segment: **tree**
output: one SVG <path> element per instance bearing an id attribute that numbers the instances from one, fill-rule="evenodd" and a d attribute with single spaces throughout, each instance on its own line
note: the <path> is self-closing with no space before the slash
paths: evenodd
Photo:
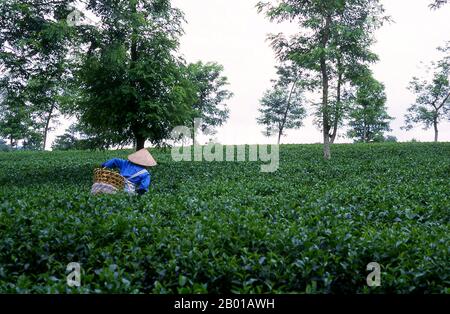
<path id="1" fill-rule="evenodd" d="M 430 4 L 430 8 L 433 9 L 437 9 L 446 4 L 447 4 L 448 0 L 434 0 L 434 2 Z"/>
<path id="2" fill-rule="evenodd" d="M 349 125 L 350 129 L 347 134 L 349 138 L 353 138 L 358 142 L 367 142 L 365 143 L 384 141 L 384 131 L 390 131 L 389 123 L 393 118 L 387 114 L 385 105 L 386 101 L 385 86 L 371 76 L 367 76 L 361 83 L 356 93 L 355 99 L 349 110 Z"/>
<path id="3" fill-rule="evenodd" d="M 72 150 L 76 149 L 78 141 L 80 141 L 78 139 L 69 133 L 65 133 L 62 135 L 57 136 L 57 137 L 52 144 L 52 150 L 60 150 L 64 151 L 68 150 Z"/>
<path id="4" fill-rule="evenodd" d="M 314 1 L 281 0 L 275 6 L 261 1 L 257 6 L 259 11 L 265 11 L 269 19 L 281 22 L 286 20 L 295 21 L 300 25 L 300 32 L 287 41 L 283 34 L 269 36 L 279 59 L 292 61 L 302 68 L 310 71 L 316 75 L 317 88 L 321 91 L 322 101 L 318 107 L 321 117 L 321 123 L 324 145 L 324 158 L 328 160 L 331 156 L 330 149 L 331 139 L 335 138 L 337 126 L 342 115 L 340 108 L 341 104 L 339 99 L 334 103 L 338 105 L 334 109 L 330 100 L 330 85 L 334 79 L 338 84 L 342 84 L 345 70 L 374 61 L 374 55 L 367 49 L 373 41 L 373 33 L 386 19 L 383 15 L 384 11 L 378 0 L 359 0 L 337 1 L 322 0 Z M 338 86 L 337 91 L 342 90 Z"/>
<path id="5" fill-rule="evenodd" d="M 34 131 L 29 131 L 23 142 L 22 147 L 22 149 L 27 150 L 34 150 L 34 151 L 43 149 L 42 148 L 42 144 L 43 140 L 42 133 Z"/>
<path id="6" fill-rule="evenodd" d="M 41 149 L 45 150 L 48 136 L 48 133 L 53 130 L 51 126 L 52 123 L 57 123 L 60 115 L 68 112 L 68 108 L 64 108 L 65 102 L 66 84 L 71 71 L 66 71 L 65 68 L 69 68 L 69 64 L 61 60 L 59 65 L 52 65 L 48 64 L 44 65 L 45 70 L 33 76 L 28 82 L 25 91 L 29 108 L 32 113 L 35 128 L 40 131 L 42 140 L 42 145 Z M 47 71 L 48 71 L 54 74 L 48 76 Z M 62 55 L 60 58 L 64 58 Z M 56 67 L 56 69 L 51 68 Z"/>
<path id="7" fill-rule="evenodd" d="M 266 91 L 261 101 L 260 116 L 257 120 L 259 124 L 266 126 L 266 131 L 264 132 L 267 136 L 271 136 L 275 132 L 277 133 L 278 137 L 277 143 L 280 144 L 281 138 L 285 133 L 285 130 L 300 128 L 302 125 L 302 120 L 305 116 L 306 112 L 302 105 L 302 95 L 294 91 L 278 86 L 271 90 Z"/>
<path id="8" fill-rule="evenodd" d="M 79 132 L 78 128 L 79 128 L 77 124 L 72 124 L 66 130 L 64 134 L 57 136 L 53 143 L 52 144 L 52 150 L 73 150 L 78 148 L 79 146 Z"/>
<path id="9" fill-rule="evenodd" d="M 89 125 L 84 125 L 80 123 L 73 123 L 62 135 L 58 136 L 52 144 L 52 150 L 106 150 L 112 148 L 116 144 L 122 146 L 122 147 L 131 143 L 130 141 L 120 142 L 119 139 L 118 134 L 110 133 L 96 133 L 96 129 L 91 128 Z"/>
<path id="10" fill-rule="evenodd" d="M 1 139 L 0 140 L 0 152 L 8 152 L 12 150 L 12 147 L 7 144 L 5 140 Z"/>
<path id="11" fill-rule="evenodd" d="M 50 129 L 50 122 L 57 117 L 58 113 L 61 109 L 60 98 L 63 93 L 62 83 L 67 76 L 70 68 L 67 64 L 67 56 L 69 49 L 69 39 L 71 35 L 70 29 L 67 25 L 66 18 L 69 12 L 67 7 L 70 1 L 66 0 L 45 1 L 31 0 L 13 0 L 0 2 L 0 15 L 3 17 L 0 22 L 0 67 L 2 71 L 2 89 L 9 89 L 8 98 L 13 94 L 20 94 L 20 100 L 23 104 L 15 104 L 25 107 L 32 120 L 33 133 L 40 132 L 42 136 L 33 135 L 33 142 L 41 138 L 42 148 L 45 149 L 47 135 Z"/>
<path id="12" fill-rule="evenodd" d="M 9 140 L 9 144 L 11 148 L 18 147 L 19 141 L 25 139 L 33 129 L 33 121 L 28 107 L 27 107 L 23 96 L 22 87 L 18 81 L 11 81 L 7 78 L 2 78 L 0 81 L 0 136 Z"/>
<path id="13" fill-rule="evenodd" d="M 175 56 L 179 43 L 178 38 L 182 33 L 181 24 L 183 17 L 180 11 L 172 7 L 169 0 L 152 1 L 148 0 L 133 0 L 117 2 L 106 0 L 95 1 L 90 0 L 87 7 L 101 20 L 96 28 L 91 28 L 85 37 L 88 47 L 81 61 L 81 68 L 77 75 L 81 89 L 80 98 L 76 103 L 76 109 L 82 123 L 88 125 L 99 134 L 116 134 L 117 143 L 134 139 L 137 149 L 143 148 L 147 139 L 157 145 L 167 138 L 174 126 L 186 124 L 192 118 L 192 108 L 195 98 L 195 88 L 188 78 L 187 72 L 181 59 Z"/>
<path id="14" fill-rule="evenodd" d="M 257 119 L 258 124 L 264 125 L 266 128 L 264 134 L 270 137 L 273 133 L 277 133 L 278 137 L 277 143 L 280 144 L 282 137 L 287 129 L 296 129 L 302 126 L 302 121 L 306 115 L 306 111 L 304 107 L 303 90 L 308 83 L 303 76 L 302 72 L 294 66 L 283 65 L 277 68 L 278 80 L 274 81 L 274 85 L 272 89 L 266 91 L 261 101 L 260 115 Z"/>
<path id="15" fill-rule="evenodd" d="M 194 113 L 191 125 L 194 129 L 194 119 L 198 118 L 202 120 L 201 131 L 210 130 L 208 131 L 213 131 L 215 127 L 223 125 L 229 117 L 229 110 L 225 102 L 233 96 L 233 93 L 225 88 L 228 84 L 229 85 L 227 77 L 222 75 L 224 67 L 214 62 L 209 62 L 205 64 L 200 61 L 189 65 L 187 69 L 190 81 L 194 84 L 196 92 L 196 97 L 197 99 L 193 105 Z M 195 136 L 193 139 L 195 144 Z"/>
<path id="16" fill-rule="evenodd" d="M 123 146 L 131 144 L 137 144 L 130 139 L 124 139 L 121 137 L 121 133 L 110 130 L 100 130 L 97 128 L 93 127 L 89 124 L 83 124 L 81 121 L 73 126 L 73 129 L 80 139 L 78 143 L 77 149 L 81 149 L 102 150 L 109 149 L 116 145 L 123 147 Z"/>
<path id="17" fill-rule="evenodd" d="M 439 133 L 438 125 L 440 121 L 446 117 L 450 120 L 450 42 L 444 47 L 437 48 L 446 55 L 436 63 L 432 62 L 427 68 L 427 72 L 433 71 L 431 80 L 421 79 L 414 77 L 410 83 L 409 88 L 416 96 L 416 101 L 408 109 L 408 113 L 405 117 L 405 130 L 411 130 L 415 124 L 423 124 L 425 129 L 433 127 L 435 136 L 433 141 L 437 142 Z"/>
<path id="18" fill-rule="evenodd" d="M 384 138 L 384 142 L 396 143 L 398 140 L 395 136 L 389 135 Z"/>

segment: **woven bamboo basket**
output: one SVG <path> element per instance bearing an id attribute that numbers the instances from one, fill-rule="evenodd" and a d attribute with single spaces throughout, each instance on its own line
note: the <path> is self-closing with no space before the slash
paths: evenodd
<path id="1" fill-rule="evenodd" d="M 100 168 L 94 170 L 94 183 L 103 183 L 108 184 L 113 186 L 119 190 L 123 190 L 125 186 L 125 179 L 118 173 L 108 170 Z"/>

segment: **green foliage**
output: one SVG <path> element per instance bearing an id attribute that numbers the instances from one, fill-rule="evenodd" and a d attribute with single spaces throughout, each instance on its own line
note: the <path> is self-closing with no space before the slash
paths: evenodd
<path id="1" fill-rule="evenodd" d="M 367 7 L 364 11 L 365 17 L 358 19 L 353 17 L 362 13 L 358 3 L 354 2 L 345 3 L 341 2 L 318 1 L 314 3 L 301 3 L 289 1 L 283 1 L 277 6 L 273 7 L 263 3 L 258 4 L 261 11 L 266 7 L 266 12 L 269 18 L 279 20 L 297 20 L 302 28 L 300 33 L 289 43 L 283 35 L 271 36 L 272 44 L 280 58 L 292 60 L 300 67 L 314 72 L 321 77 L 315 81 L 322 91 L 322 100 L 315 115 L 321 117 L 316 121 L 323 130 L 324 134 L 324 155 L 326 159 L 330 157 L 328 142 L 333 142 L 337 132 L 337 127 L 342 122 L 343 114 L 341 96 L 346 76 L 346 61 L 351 60 L 349 68 L 357 68 L 360 61 L 370 61 L 366 52 L 370 44 L 369 29 L 365 27 L 372 24 L 366 22 L 369 15 L 366 11 L 371 11 L 376 7 L 376 1 L 367 2 Z M 336 81 L 336 102 L 329 101 L 330 84 L 334 77 Z M 353 15 L 352 19 L 345 18 L 348 15 Z M 369 8 L 369 4 L 375 4 L 375 6 Z"/>
<path id="2" fill-rule="evenodd" d="M 67 57 L 72 36 L 72 32 L 66 23 L 65 18 L 69 12 L 65 9 L 71 1 L 67 0 L 58 0 L 49 2 L 36 0 L 12 0 L 0 2 L 0 30 L 0 71 L 0 93 L 4 96 L 0 100 L 0 107 L 4 114 L 0 119 L 0 123 L 7 126 L 7 130 L 3 130 L 2 135 L 16 142 L 26 139 L 26 143 L 30 143 L 30 137 L 33 138 L 33 147 L 45 148 L 45 144 L 50 127 L 50 123 L 57 118 L 59 113 L 64 111 L 63 105 L 64 85 L 70 76 L 70 61 Z M 35 133 L 41 133 L 40 143 L 36 142 L 38 138 Z"/>
<path id="3" fill-rule="evenodd" d="M 65 134 L 58 136 L 52 144 L 52 150 L 73 150 L 77 149 L 78 144 L 79 140 L 73 135 L 69 133 L 65 133 Z"/>
<path id="4" fill-rule="evenodd" d="M 394 143 L 398 141 L 398 140 L 395 136 L 389 135 L 385 137 L 384 140 L 386 142 L 390 142 Z"/>
<path id="5" fill-rule="evenodd" d="M 278 87 L 273 90 L 267 90 L 261 101 L 261 107 L 259 110 L 261 115 L 258 119 L 258 123 L 266 126 L 266 131 L 263 133 L 270 137 L 274 131 L 281 136 L 285 127 L 286 129 L 299 128 L 302 126 L 302 119 L 305 117 L 306 111 L 302 106 L 302 95 L 297 93 L 292 93 L 288 90 Z"/>
<path id="6" fill-rule="evenodd" d="M 306 87 L 309 83 L 306 79 L 306 75 L 294 65 L 289 65 L 285 64 L 277 67 L 278 79 L 273 81 L 274 85 L 271 89 L 266 91 L 261 101 L 261 106 L 259 109 L 260 115 L 257 119 L 258 124 L 265 125 L 264 135 L 270 136 L 274 133 L 278 135 L 278 144 L 287 129 L 298 129 L 303 125 L 302 121 L 306 115 L 306 110 L 304 107 L 305 100 L 303 94 Z"/>
<path id="7" fill-rule="evenodd" d="M 90 1 L 89 9 L 100 19 L 99 26 L 92 31 L 92 35 L 85 38 L 85 43 L 89 46 L 87 54 L 83 55 L 78 76 L 81 95 L 76 108 L 80 116 L 80 121 L 91 128 L 97 134 L 116 134 L 118 142 L 136 139 L 138 146 L 143 146 L 146 138 L 157 144 L 168 138 L 174 126 L 183 125 L 190 121 L 195 94 L 195 88 L 188 78 L 184 63 L 177 55 L 178 39 L 182 32 L 181 24 L 183 20 L 182 13 L 171 6 L 170 1 L 159 1 L 155 2 L 146 0 L 126 1 L 117 6 L 113 1 Z"/>
<path id="8" fill-rule="evenodd" d="M 5 293 L 111 293 L 115 292 L 126 293 L 283 293 L 448 293 L 450 285 L 449 271 L 449 229 L 450 187 L 448 183 L 450 145 L 446 143 L 409 143 L 405 144 L 374 144 L 336 145 L 333 164 L 321 159 L 321 145 L 281 145 L 279 170 L 275 173 L 260 173 L 260 163 L 242 162 L 216 163 L 172 162 L 169 151 L 152 150 L 159 165 L 152 169 L 153 183 L 148 195 L 132 198 L 122 195 L 93 197 L 89 194 L 93 169 L 108 158 L 117 157 L 125 158 L 130 151 L 76 152 L 24 152 L 0 153 L 0 292 Z M 372 288 L 366 287 L 366 264 L 374 261 L 382 265 L 381 287 Z M 66 285 L 66 264 L 79 261 L 82 269 L 81 288 L 71 288 Z"/>
<path id="9" fill-rule="evenodd" d="M 41 133 L 37 132 L 29 132 L 27 136 L 24 140 L 22 145 L 22 149 L 29 150 L 40 150 L 42 149 L 43 137 Z"/>
<path id="10" fill-rule="evenodd" d="M 385 87 L 370 75 L 365 78 L 359 83 L 359 87 L 352 105 L 350 107 L 348 116 L 350 120 L 349 125 L 350 129 L 347 134 L 349 137 L 361 142 L 365 142 L 384 141 L 383 133 L 390 130 L 389 123 L 393 118 L 387 114 L 385 105 L 386 101 Z"/>
<path id="11" fill-rule="evenodd" d="M 30 112 L 21 98 L 21 92 L 5 87 L 2 83 L 2 90 L 0 102 L 0 136 L 10 141 L 10 147 L 17 147 L 20 140 L 22 140 L 28 136 L 30 132 L 30 127 L 32 124 L 32 120 Z"/>
<path id="12" fill-rule="evenodd" d="M 200 63 L 188 69 L 177 51 L 182 30 L 183 15 L 181 11 L 172 7 L 169 0 L 152 1 L 148 0 L 124 1 L 119 4 L 108 0 L 87 2 L 86 6 L 99 20 L 96 25 L 69 25 L 67 18 L 73 9 L 69 5 L 71 0 L 57 0 L 49 2 L 36 0 L 0 1 L 0 16 L 5 17 L 0 22 L 0 72 L 0 108 L 5 114 L 0 116 L 1 136 L 9 138 L 15 143 L 38 132 L 42 133 L 42 149 L 52 125 L 62 113 L 78 117 L 90 136 L 85 142 L 89 146 L 108 146 L 136 141 L 137 146 L 143 146 L 148 138 L 156 145 L 168 139 L 173 126 L 188 125 L 195 111 L 206 118 L 208 124 L 221 125 L 228 116 L 228 110 L 218 109 L 221 102 L 232 96 L 228 91 L 221 89 L 227 83 L 225 77 L 217 76 L 223 69 L 214 63 L 204 65 Z M 200 99 L 198 94 L 208 96 Z"/>
<path id="13" fill-rule="evenodd" d="M 284 21 L 295 22 L 299 27 L 298 33 L 288 39 L 282 33 L 268 36 L 279 60 L 284 61 L 293 61 L 295 65 L 311 74 L 311 80 L 316 89 L 321 93 L 322 101 L 317 106 L 316 116 L 321 117 L 316 122 L 322 129 L 324 136 L 324 158 L 328 160 L 331 156 L 329 143 L 333 143 L 337 135 L 338 126 L 342 123 L 344 112 L 342 96 L 345 90 L 345 84 L 353 82 L 370 64 L 377 60 L 377 56 L 369 50 L 374 41 L 373 33 L 389 18 L 384 15 L 384 9 L 379 0 L 365 0 L 331 1 L 327 0 L 307 1 L 283 0 L 275 3 L 262 1 L 257 4 L 258 12 L 264 12 L 271 21 L 280 22 Z"/>
<path id="14" fill-rule="evenodd" d="M 415 124 L 423 124 L 425 129 L 434 128 L 435 136 L 435 141 L 438 141 L 438 126 L 442 119 L 448 119 L 450 122 L 450 41 L 443 47 L 437 49 L 445 55 L 436 63 L 432 61 L 431 66 L 427 67 L 428 73 L 432 71 L 432 76 L 431 80 L 421 79 L 414 77 L 410 83 L 409 89 L 416 95 L 416 101 L 408 109 L 408 113 L 405 117 L 405 130 L 411 130 Z"/>
<path id="15" fill-rule="evenodd" d="M 194 112 L 193 119 L 198 118 L 202 119 L 202 125 L 198 126 L 204 131 L 208 128 L 210 134 L 214 131 L 214 127 L 222 126 L 226 122 L 229 117 L 229 110 L 225 102 L 233 96 L 233 93 L 226 89 L 227 85 L 229 85 L 227 77 L 221 74 L 224 70 L 223 66 L 213 62 L 204 63 L 200 61 L 196 63 L 188 65 L 187 70 L 189 80 L 194 84 L 196 92 L 196 101 L 193 106 Z M 193 122 L 191 126 L 195 126 Z"/>
<path id="16" fill-rule="evenodd" d="M 131 142 L 127 140 L 121 142 L 120 134 L 106 131 L 99 133 L 96 129 L 89 126 L 78 123 L 74 123 L 68 128 L 65 133 L 57 137 L 52 144 L 52 150 L 102 150 L 109 149 L 117 143 L 123 147 Z"/>
<path id="17" fill-rule="evenodd" d="M 7 142 L 2 139 L 0 139 L 0 151 L 3 152 L 7 152 L 12 150 L 13 148 L 6 143 Z"/>

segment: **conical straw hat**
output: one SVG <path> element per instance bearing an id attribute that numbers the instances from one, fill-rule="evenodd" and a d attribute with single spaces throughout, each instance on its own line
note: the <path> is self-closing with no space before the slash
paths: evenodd
<path id="1" fill-rule="evenodd" d="M 147 149 L 142 149 L 128 156 L 128 160 L 136 164 L 146 167 L 156 166 L 157 164 L 155 160 L 152 156 L 148 151 Z"/>

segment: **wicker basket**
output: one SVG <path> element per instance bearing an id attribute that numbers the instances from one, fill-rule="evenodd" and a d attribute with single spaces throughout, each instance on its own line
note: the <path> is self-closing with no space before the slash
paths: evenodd
<path id="1" fill-rule="evenodd" d="M 118 173 L 108 170 L 99 168 L 94 170 L 94 183 L 102 183 L 111 185 L 117 189 L 119 190 L 123 190 L 125 186 L 125 179 Z"/>

